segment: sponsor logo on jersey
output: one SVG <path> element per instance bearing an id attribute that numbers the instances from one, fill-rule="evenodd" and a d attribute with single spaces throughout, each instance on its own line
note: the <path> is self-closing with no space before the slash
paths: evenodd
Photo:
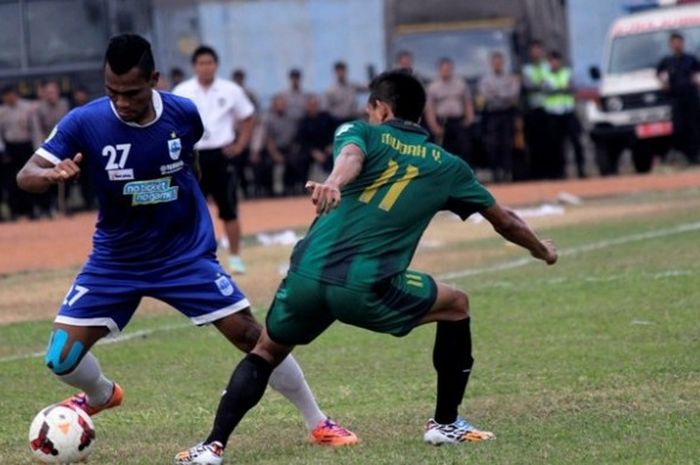
<path id="1" fill-rule="evenodd" d="M 171 174 L 180 171 L 184 166 L 184 161 L 181 160 L 176 162 L 160 166 L 160 171 L 162 175 Z"/>
<path id="2" fill-rule="evenodd" d="M 123 195 L 132 195 L 132 206 L 143 205 L 148 205 L 171 202 L 177 200 L 178 196 L 178 186 L 171 186 L 171 177 L 166 177 L 153 180 L 141 181 L 135 181 L 125 184 L 123 188 Z"/>
<path id="3" fill-rule="evenodd" d="M 177 160 L 180 156 L 182 148 L 181 140 L 178 138 L 168 140 L 168 149 L 169 155 L 172 160 Z"/>
<path id="4" fill-rule="evenodd" d="M 226 276 L 219 276 L 215 282 L 221 294 L 225 296 L 229 296 L 233 294 L 234 290 L 233 284 L 230 279 Z"/>
<path id="5" fill-rule="evenodd" d="M 109 180 L 112 181 L 120 181 L 133 180 L 134 176 L 133 169 L 121 169 L 119 170 L 111 170 L 107 171 Z"/>

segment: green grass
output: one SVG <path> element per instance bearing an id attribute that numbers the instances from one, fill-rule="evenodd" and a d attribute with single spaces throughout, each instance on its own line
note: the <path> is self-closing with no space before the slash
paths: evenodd
<path id="1" fill-rule="evenodd" d="M 295 351 L 323 408 L 363 437 L 361 446 L 340 450 L 321 449 L 307 444 L 299 415 L 276 393 L 269 391 L 259 406 L 242 423 L 227 455 L 231 464 L 590 464 L 700 464 L 700 284 L 700 232 L 695 231 L 568 256 L 552 269 L 536 263 L 512 270 L 469 277 L 454 281 L 471 295 L 476 363 L 463 409 L 467 417 L 497 433 L 497 441 L 453 447 L 432 448 L 421 443 L 422 425 L 433 412 L 434 376 L 430 358 L 434 328 L 420 328 L 402 340 L 336 325 L 312 345 Z M 176 451 L 201 439 L 207 432 L 219 394 L 240 356 L 212 329 L 175 328 L 119 344 L 101 346 L 95 349 L 108 375 L 120 381 L 127 391 L 124 408 L 95 417 L 98 439 L 91 463 L 103 465 L 135 465 L 168 464 Z M 0 362 L 0 464 L 29 464 L 25 433 L 34 412 L 72 392 L 51 377 L 38 358 Z M 564 249 L 700 220 L 700 213 L 690 208 L 653 217 L 609 220 L 603 223 L 561 227 L 543 231 Z M 0 326 L 0 355 L 13 355 L 42 350 L 47 335 L 48 321 Z M 496 248 L 503 255 L 479 267 L 523 256 L 503 247 L 502 241 L 491 239 L 451 244 L 456 254 Z M 136 317 L 130 332 L 184 323 L 179 316 Z M 454 270 L 434 269 L 435 274 Z"/>

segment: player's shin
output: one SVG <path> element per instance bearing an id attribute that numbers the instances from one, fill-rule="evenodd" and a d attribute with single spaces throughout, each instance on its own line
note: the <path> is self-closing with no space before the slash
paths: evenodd
<path id="1" fill-rule="evenodd" d="M 303 416 L 307 429 L 311 430 L 328 417 L 321 411 L 305 379 L 302 371 L 295 359 L 290 354 L 275 368 L 270 377 L 270 386 L 277 391 L 294 404 Z"/>
<path id="2" fill-rule="evenodd" d="M 434 420 L 440 424 L 450 424 L 457 419 L 459 406 L 462 401 L 473 363 L 470 324 L 470 318 L 464 320 L 453 322 L 438 321 L 433 356 L 433 363 L 437 373 L 437 399 Z"/>
<path id="3" fill-rule="evenodd" d="M 87 396 L 87 401 L 90 406 L 98 406 L 103 405 L 109 401 L 112 395 L 115 384 L 104 376 L 97 358 L 88 351 L 73 370 L 65 374 L 57 374 L 58 378 L 63 382 L 84 391 Z"/>
<path id="4" fill-rule="evenodd" d="M 235 428 L 248 411 L 260 401 L 264 393 L 273 369 L 272 365 L 261 357 L 251 352 L 243 358 L 234 371 L 218 406 L 212 431 L 205 442 L 207 445 L 217 440 L 225 447 L 230 436 Z"/>

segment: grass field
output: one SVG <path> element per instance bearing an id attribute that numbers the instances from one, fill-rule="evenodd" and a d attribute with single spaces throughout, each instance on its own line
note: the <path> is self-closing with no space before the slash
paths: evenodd
<path id="1" fill-rule="evenodd" d="M 525 254 L 489 234 L 486 225 L 463 225 L 445 217 L 438 218 L 416 260 L 416 267 L 445 277 L 471 294 L 476 365 L 462 410 L 469 419 L 497 433 L 497 441 L 436 449 L 421 443 L 422 426 L 432 412 L 435 378 L 431 363 L 433 327 L 420 328 L 402 340 L 336 325 L 311 346 L 295 352 L 324 409 L 363 437 L 361 446 L 335 451 L 308 445 L 299 415 L 276 393 L 269 391 L 260 406 L 244 420 L 228 451 L 228 463 L 245 464 L 649 464 L 700 464 L 700 245 L 700 197 L 697 190 L 671 194 L 646 194 L 597 201 L 569 209 L 564 217 L 536 220 L 542 235 L 555 239 L 564 254 L 556 268 L 521 260 Z M 184 319 L 150 301 L 125 333 L 133 339 L 95 348 L 108 375 L 120 381 L 127 392 L 124 407 L 95 417 L 98 440 L 91 462 L 100 465 L 167 465 L 175 452 L 205 436 L 220 392 L 239 356 L 212 328 L 191 329 Z M 0 464 L 30 464 L 26 438 L 29 422 L 37 410 L 72 392 L 51 377 L 34 353 L 43 349 L 49 329 L 48 313 L 41 320 L 0 325 Z M 0 279 L 0 312 L 53 312 L 76 270 L 11 275 Z M 268 303 L 289 248 L 249 249 L 251 274 L 240 281 L 262 309 Z"/>

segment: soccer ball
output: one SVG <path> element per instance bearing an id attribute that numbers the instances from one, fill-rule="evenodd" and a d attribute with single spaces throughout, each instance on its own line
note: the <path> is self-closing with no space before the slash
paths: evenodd
<path id="1" fill-rule="evenodd" d="M 95 437 L 94 425 L 90 417 L 83 410 L 61 405 L 52 405 L 39 412 L 31 423 L 29 434 L 30 447 L 34 457 L 43 463 L 54 464 L 73 464 L 85 460 L 90 453 Z"/>

